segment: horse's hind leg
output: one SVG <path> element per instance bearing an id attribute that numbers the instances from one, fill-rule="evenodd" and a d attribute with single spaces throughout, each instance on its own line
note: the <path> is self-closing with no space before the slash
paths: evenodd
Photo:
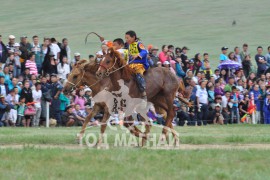
<path id="1" fill-rule="evenodd" d="M 134 120 L 133 122 L 132 116 L 127 117 L 125 118 L 129 121 L 124 120 L 124 126 L 129 130 L 131 134 L 136 135 L 134 136 L 139 137 L 143 136 L 143 134 L 134 124 Z"/>

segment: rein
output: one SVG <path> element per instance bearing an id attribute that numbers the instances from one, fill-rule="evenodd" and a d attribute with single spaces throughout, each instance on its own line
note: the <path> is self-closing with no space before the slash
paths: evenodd
<path id="1" fill-rule="evenodd" d="M 135 59 L 130 61 L 128 61 L 130 62 L 118 68 L 116 68 L 114 67 L 116 63 L 117 59 L 115 56 L 114 63 L 110 68 L 106 68 L 105 66 L 100 63 L 99 66 L 104 68 L 105 69 L 106 69 L 105 75 L 108 76 L 113 73 L 119 70 L 120 70 L 126 66 L 130 64 L 129 63 L 133 62 Z M 114 70 L 110 72 L 109 70 L 111 69 L 115 69 Z"/>

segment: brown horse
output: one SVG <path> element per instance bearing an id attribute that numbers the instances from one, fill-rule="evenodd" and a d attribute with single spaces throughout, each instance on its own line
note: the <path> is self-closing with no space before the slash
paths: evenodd
<path id="1" fill-rule="evenodd" d="M 176 76 L 170 70 L 160 67 L 149 69 L 144 75 L 146 82 L 146 92 L 148 101 L 154 104 L 156 111 L 160 113 L 165 111 L 167 116 L 165 126 L 162 132 L 167 138 L 167 132 L 169 128 L 171 130 L 176 141 L 177 135 L 173 129 L 172 122 L 174 116 L 173 101 L 175 97 L 176 93 L 180 87 L 179 81 Z M 117 82 L 119 79 L 123 79 L 126 85 L 129 89 L 129 95 L 133 98 L 140 98 L 141 94 L 135 81 L 133 77 L 133 71 L 125 62 L 122 58 L 120 54 L 111 47 L 100 63 L 100 66 L 97 72 L 97 76 L 101 77 L 108 76 L 111 78 L 112 85 L 115 87 L 119 86 Z M 182 85 L 181 88 L 185 88 Z M 184 89 L 179 90 L 183 91 Z"/>
<path id="2" fill-rule="evenodd" d="M 102 79 L 98 79 L 96 76 L 96 72 L 99 66 L 98 64 L 94 63 L 89 63 L 89 61 L 85 60 L 80 60 L 73 68 L 71 73 L 70 73 L 68 77 L 67 82 L 64 87 L 64 93 L 67 94 L 71 92 L 72 90 L 77 88 L 81 86 L 85 86 L 86 85 L 92 89 L 93 95 L 94 96 L 101 91 L 106 87 L 107 87 L 111 90 L 117 90 L 112 88 L 112 84 L 110 79 L 108 78 Z M 83 136 L 87 125 L 90 121 L 98 112 L 103 111 L 104 115 L 102 120 L 101 131 L 101 136 L 105 131 L 106 127 L 106 123 L 110 115 L 109 112 L 106 102 L 98 102 L 100 103 L 95 103 L 95 104 L 92 111 L 86 118 L 79 135 L 78 137 L 79 141 Z M 138 137 L 142 136 L 142 132 L 135 126 L 133 126 L 132 119 L 129 118 L 130 121 L 124 123 L 124 126 L 128 128 L 132 134 L 133 134 Z M 99 139 L 99 143 L 101 143 L 102 139 Z"/>

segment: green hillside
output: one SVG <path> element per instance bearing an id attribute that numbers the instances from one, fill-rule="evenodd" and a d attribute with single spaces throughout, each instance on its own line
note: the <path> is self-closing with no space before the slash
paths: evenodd
<path id="1" fill-rule="evenodd" d="M 240 46 L 245 42 L 250 43 L 250 49 L 253 55 L 257 46 L 261 45 L 265 47 L 269 45 L 269 34 L 270 24 L 268 23 L 270 15 L 269 9 L 270 5 L 270 0 L 260 0 L 256 1 L 248 0 L 212 0 L 194 1 L 172 0 L 168 1 L 140 0 L 135 1 L 131 0 L 120 1 L 120 0 L 101 1 L 95 0 L 82 0 L 78 1 L 66 0 L 46 0 L 26 1 L 10 0 L 1 2 L 0 23 L 0 34 L 2 34 L 4 42 L 7 42 L 7 36 L 13 33 L 16 37 L 25 34 L 30 37 L 36 34 L 42 37 L 49 37 L 53 36 L 60 40 L 64 37 L 69 38 L 73 54 L 77 50 L 85 57 L 89 54 L 94 54 L 98 49 L 99 45 L 98 40 L 95 36 L 91 36 L 87 45 L 84 44 L 85 35 L 89 32 L 94 31 L 106 37 L 106 39 L 113 39 L 119 37 L 123 38 L 126 31 L 131 29 L 136 31 L 146 45 L 150 43 L 160 47 L 164 44 L 173 44 L 181 47 L 186 44 L 191 50 L 189 54 L 191 56 L 198 52 L 209 52 L 211 55 L 212 63 L 216 65 L 221 46 L 227 45 L 231 50 L 235 45 Z M 237 25 L 232 27 L 232 22 L 235 18 Z"/>

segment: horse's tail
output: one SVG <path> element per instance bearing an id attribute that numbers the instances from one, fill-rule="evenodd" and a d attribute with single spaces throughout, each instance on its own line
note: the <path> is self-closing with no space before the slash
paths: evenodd
<path id="1" fill-rule="evenodd" d="M 85 45 L 87 42 L 88 37 L 90 34 L 94 34 L 99 37 L 100 41 L 103 42 L 105 40 L 104 37 L 101 36 L 94 32 L 91 32 L 87 34 L 85 38 Z"/>

